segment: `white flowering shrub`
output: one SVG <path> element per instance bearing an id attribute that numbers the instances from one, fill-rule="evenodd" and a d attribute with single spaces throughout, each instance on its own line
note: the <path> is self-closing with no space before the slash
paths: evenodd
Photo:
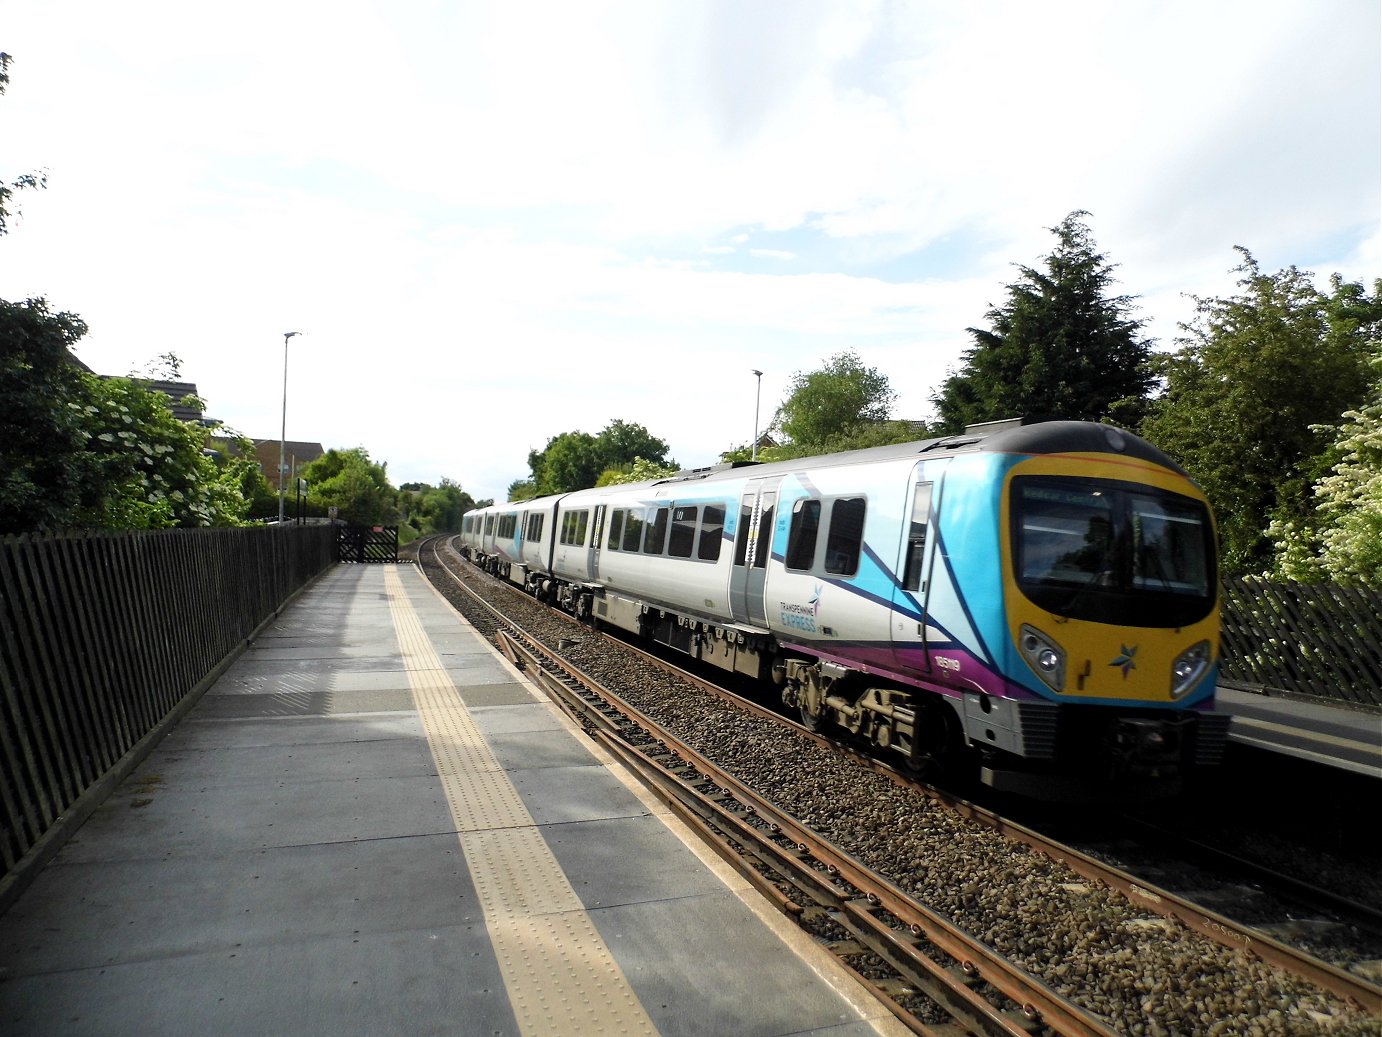
<path id="1" fill-rule="evenodd" d="M 1276 546 L 1276 573 L 1300 581 L 1352 579 L 1382 587 L 1382 343 L 1373 364 L 1379 373 L 1369 406 L 1346 412 L 1337 430 L 1334 452 L 1339 458 L 1327 475 L 1317 481 L 1313 490 L 1319 524 L 1308 530 L 1297 524 L 1273 523 L 1268 532 Z"/>
<path id="2" fill-rule="evenodd" d="M 250 505 L 243 491 L 244 465 L 254 463 L 247 458 L 222 458 L 206 452 L 208 432 L 202 425 L 175 419 L 166 396 L 130 379 L 101 379 L 87 375 L 87 399 L 81 403 L 69 403 L 86 435 L 84 466 L 89 474 L 87 498 L 71 525 L 91 528 L 124 529 L 182 528 L 235 525 L 242 520 Z"/>

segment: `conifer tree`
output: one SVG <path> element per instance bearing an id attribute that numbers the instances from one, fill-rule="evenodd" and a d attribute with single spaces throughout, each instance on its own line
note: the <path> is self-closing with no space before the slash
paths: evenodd
<path id="1" fill-rule="evenodd" d="M 963 369 L 950 375 L 932 399 L 945 430 L 956 433 L 966 425 L 1027 414 L 1134 425 L 1140 418 L 1153 383 L 1150 343 L 1140 337 L 1142 321 L 1131 318 L 1132 300 L 1127 296 L 1110 296 L 1114 267 L 1097 251 L 1083 211 L 1075 211 L 1052 229 L 1059 243 L 1044 259 L 1045 270 L 1020 265 L 1021 279 L 1008 286 L 1008 301 L 986 313 L 990 328 L 967 328 L 975 344 L 964 353 Z"/>

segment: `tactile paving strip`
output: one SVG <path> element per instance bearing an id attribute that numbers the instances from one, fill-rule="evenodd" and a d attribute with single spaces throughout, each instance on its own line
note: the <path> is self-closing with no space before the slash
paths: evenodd
<path id="1" fill-rule="evenodd" d="M 518 1024 L 524 1034 L 580 1033 L 651 1034 L 658 1033 L 564 875 L 516 790 L 473 721 L 412 608 L 397 572 L 389 569 L 386 579 L 390 610 L 411 687 L 455 823 Z"/>

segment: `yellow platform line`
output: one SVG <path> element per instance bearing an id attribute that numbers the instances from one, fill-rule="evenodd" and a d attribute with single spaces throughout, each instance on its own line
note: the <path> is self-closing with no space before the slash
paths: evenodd
<path id="1" fill-rule="evenodd" d="M 656 1029 L 559 866 L 518 793 L 478 730 L 420 623 L 396 570 L 386 571 L 386 586 L 392 619 L 415 702 L 457 830 L 460 844 L 478 895 L 511 1005 L 522 1034 L 658 1034 Z"/>

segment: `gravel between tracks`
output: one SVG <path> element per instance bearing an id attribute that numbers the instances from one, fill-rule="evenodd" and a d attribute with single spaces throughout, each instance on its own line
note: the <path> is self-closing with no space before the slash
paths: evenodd
<path id="1" fill-rule="evenodd" d="M 1090 885 L 1061 865 L 847 761 L 784 728 L 742 712 L 677 679 L 632 664 L 626 654 L 595 635 L 578 632 L 522 594 L 462 564 L 460 572 L 490 600 L 504 595 L 504 611 L 545 643 L 570 640 L 562 654 L 786 812 L 1085 1009 L 1101 1015 L 1114 1030 L 1133 1035 L 1251 1035 L 1382 1035 L 1382 1021 L 1284 972 L 1208 940 L 1180 924 L 1146 912 L 1118 893 Z M 454 588 L 438 587 L 488 637 L 495 624 L 475 611 Z"/>

